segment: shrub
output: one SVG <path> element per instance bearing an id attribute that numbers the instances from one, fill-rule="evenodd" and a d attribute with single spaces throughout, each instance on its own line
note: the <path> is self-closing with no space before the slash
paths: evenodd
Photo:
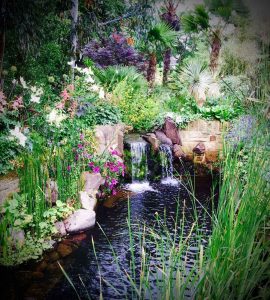
<path id="1" fill-rule="evenodd" d="M 138 70 L 143 71 L 146 69 L 145 58 L 134 49 L 130 44 L 130 40 L 126 38 L 121 34 L 114 33 L 111 37 L 105 39 L 105 38 L 100 41 L 93 40 L 85 46 L 83 51 L 83 55 L 93 60 L 96 66 L 103 68 L 110 66 L 120 65 L 129 66 L 135 66 Z"/>
<path id="2" fill-rule="evenodd" d="M 116 101 L 122 115 L 122 119 L 124 123 L 128 125 L 132 125 L 135 131 L 146 131 L 150 130 L 154 127 L 156 119 L 161 109 L 161 103 L 156 99 L 152 96 L 148 96 L 143 93 L 139 91 L 134 91 L 133 87 L 129 85 L 124 81 L 119 83 L 113 93 L 113 101 Z"/>

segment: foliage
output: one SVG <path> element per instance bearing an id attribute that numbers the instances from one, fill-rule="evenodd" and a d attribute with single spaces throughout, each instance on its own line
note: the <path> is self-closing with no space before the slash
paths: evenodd
<path id="1" fill-rule="evenodd" d="M 112 91 L 120 81 L 126 80 L 134 89 L 141 89 L 146 88 L 147 84 L 147 83 L 143 75 L 138 72 L 135 67 L 127 66 L 110 66 L 104 69 L 98 69 L 94 70 L 94 72 L 97 77 L 102 85 L 106 87 L 108 91 Z"/>
<path id="2" fill-rule="evenodd" d="M 73 211 L 73 207 L 65 204 L 58 200 L 55 207 L 50 208 L 44 212 L 42 221 L 36 222 L 33 214 L 30 214 L 28 210 L 26 197 L 23 193 L 22 195 L 14 194 L 12 199 L 4 203 L 1 209 L 2 218 L 0 225 L 0 241 L 1 245 L 0 260 L 1 264 L 8 265 L 15 265 L 20 264 L 30 259 L 38 259 L 44 251 L 52 247 L 51 236 L 57 233 L 54 223 L 67 217 Z M 16 240 L 16 236 L 13 232 L 24 232 L 24 239 L 20 240 Z"/>
<path id="3" fill-rule="evenodd" d="M 233 119 L 239 116 L 243 111 L 243 107 L 240 101 L 234 101 L 229 97 L 221 97 L 219 98 L 213 98 L 207 99 L 207 100 L 204 106 L 199 108 L 199 112 L 202 116 L 203 118 L 208 119 L 217 119 L 221 121 L 228 121 Z"/>
<path id="4" fill-rule="evenodd" d="M 104 68 L 110 66 L 120 65 L 129 66 L 135 66 L 138 70 L 143 71 L 145 70 L 145 61 L 144 57 L 135 50 L 132 46 L 133 42 L 132 38 L 125 38 L 122 34 L 118 33 L 114 33 L 112 36 L 106 39 L 104 38 L 100 41 L 93 40 L 85 46 L 83 52 L 84 56 L 89 58 L 99 67 Z"/>
<path id="5" fill-rule="evenodd" d="M 113 93 L 112 101 L 119 107 L 122 115 L 122 121 L 126 124 L 131 125 L 135 131 L 149 131 L 154 126 L 156 118 L 161 108 L 161 103 L 156 99 L 143 93 L 139 91 L 135 91 L 129 84 L 128 86 L 126 81 L 123 81 L 118 84 Z"/>
<path id="6" fill-rule="evenodd" d="M 15 165 L 15 163 L 14 159 L 21 153 L 22 149 L 22 147 L 20 147 L 16 141 L 12 140 L 6 135 L 1 134 L 0 137 L 0 149 L 1 153 L 0 164 L 0 175 L 5 174 L 14 169 Z"/>
<path id="7" fill-rule="evenodd" d="M 85 110 L 80 116 L 79 118 L 82 127 L 94 127 L 95 125 L 116 124 L 120 122 L 121 122 L 121 115 L 118 107 L 117 107 L 113 105 L 108 102 L 101 102 L 96 105 L 95 106 L 91 105 L 87 108 Z"/>
<path id="8" fill-rule="evenodd" d="M 212 235 L 210 239 L 209 245 L 205 253 L 204 273 L 199 283 L 198 295 L 202 298 L 213 297 L 219 299 L 226 299 L 230 298 L 239 299 L 246 299 L 257 295 L 259 289 L 266 292 L 267 286 L 266 282 L 269 274 L 268 271 L 270 263 L 268 253 L 269 241 L 266 237 L 268 231 L 266 223 L 269 219 L 269 180 L 265 175 L 269 167 L 269 163 L 267 159 L 269 135 L 269 128 L 264 119 L 256 126 L 254 135 L 251 138 L 251 145 L 244 145 L 244 150 L 247 150 L 248 156 L 244 167 L 239 161 L 239 148 L 226 148 L 223 170 L 223 181 L 219 198 L 219 205 L 217 217 L 217 222 L 214 226 Z M 246 169 L 245 180 L 241 179 L 243 167 Z"/>

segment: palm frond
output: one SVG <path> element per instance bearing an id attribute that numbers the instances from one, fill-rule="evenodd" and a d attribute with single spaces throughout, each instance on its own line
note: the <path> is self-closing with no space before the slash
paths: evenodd
<path id="1" fill-rule="evenodd" d="M 169 25 L 164 22 L 161 22 L 157 24 L 149 31 L 148 36 L 149 40 L 153 42 L 159 42 L 166 46 L 166 47 L 171 48 L 173 47 L 179 35 L 179 33 L 172 29 Z"/>

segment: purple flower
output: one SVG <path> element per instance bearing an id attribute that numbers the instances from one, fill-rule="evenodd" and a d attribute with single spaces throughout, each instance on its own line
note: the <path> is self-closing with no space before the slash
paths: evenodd
<path id="1" fill-rule="evenodd" d="M 100 167 L 96 167 L 98 166 L 94 167 L 93 168 L 93 172 L 95 173 L 99 173 L 100 171 Z"/>
<path id="2" fill-rule="evenodd" d="M 78 149 L 83 149 L 85 147 L 81 144 L 78 144 Z"/>
<path id="3" fill-rule="evenodd" d="M 95 163 L 94 165 L 94 162 L 91 162 L 87 165 L 90 167 L 94 167 Z"/>
<path id="4" fill-rule="evenodd" d="M 118 180 L 114 178 L 113 178 L 111 182 L 111 184 L 116 185 L 118 182 Z"/>
<path id="5" fill-rule="evenodd" d="M 69 164 L 67 167 L 67 171 L 70 172 L 71 170 L 71 166 Z"/>
<path id="6" fill-rule="evenodd" d="M 116 195 L 116 193 L 117 193 L 115 189 L 112 190 L 112 195 Z"/>
<path id="7" fill-rule="evenodd" d="M 111 155 L 115 155 L 118 156 L 121 154 L 115 149 L 111 151 Z"/>

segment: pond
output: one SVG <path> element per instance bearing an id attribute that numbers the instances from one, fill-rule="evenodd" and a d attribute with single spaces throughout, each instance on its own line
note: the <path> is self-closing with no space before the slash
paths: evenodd
<path id="1" fill-rule="evenodd" d="M 64 245 L 73 245 L 72 250 L 67 256 L 52 252 L 46 255 L 42 262 L 22 266 L 17 269 L 5 269 L 0 273 L 5 275 L 5 279 L 2 283 L 6 299 L 46 299 L 50 300 L 57 299 L 78 299 L 71 285 L 63 275 L 57 263 L 58 260 L 74 284 L 82 299 L 87 299 L 87 292 L 92 299 L 98 299 L 102 288 L 103 299 L 123 299 L 127 296 L 131 298 L 130 284 L 125 274 L 125 270 L 129 271 L 131 258 L 129 229 L 127 221 L 130 211 L 130 224 L 144 224 L 148 226 L 156 226 L 157 215 L 162 224 L 166 225 L 167 230 L 173 235 L 176 229 L 178 233 L 182 231 L 184 238 L 188 235 L 195 220 L 195 211 L 200 227 L 192 236 L 198 234 L 203 237 L 203 244 L 207 244 L 207 237 L 211 232 L 211 212 L 213 204 L 211 200 L 211 193 L 212 181 L 210 177 L 197 177 L 193 186 L 197 202 L 191 197 L 187 189 L 187 179 L 173 179 L 172 168 L 172 159 L 167 147 L 163 147 L 165 155 L 162 159 L 161 180 L 148 181 L 148 175 L 152 172 L 144 142 L 140 141 L 137 145 L 131 145 L 131 155 L 133 168 L 142 168 L 142 164 L 146 169 L 141 179 L 136 178 L 137 170 L 132 171 L 132 182 L 123 184 L 118 197 L 114 197 L 114 201 L 107 200 L 97 208 L 97 223 L 95 227 L 81 235 L 71 237 L 61 243 Z M 186 267 L 192 269 L 193 261 L 199 250 L 191 237 L 189 244 L 189 250 L 186 254 Z M 140 269 L 139 247 L 135 247 L 135 269 Z M 150 245 L 147 251 L 151 251 L 151 256 L 155 256 L 155 247 Z M 155 295 L 155 283 L 153 279 L 151 290 Z M 181 221 L 184 215 L 185 220 L 183 227 Z M 175 244 L 179 241 L 179 236 L 176 236 Z M 113 252 L 112 247 L 118 259 L 116 261 Z M 102 278 L 100 282 L 100 273 Z"/>

